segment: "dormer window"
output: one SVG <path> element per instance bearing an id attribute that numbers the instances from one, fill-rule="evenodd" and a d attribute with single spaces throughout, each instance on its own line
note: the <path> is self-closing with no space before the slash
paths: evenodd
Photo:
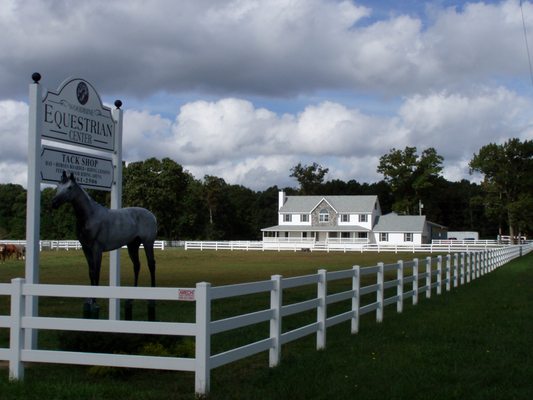
<path id="1" fill-rule="evenodd" d="M 309 222 L 309 214 L 301 214 L 300 219 L 301 217 L 301 222 Z"/>
<path id="2" fill-rule="evenodd" d="M 319 222 L 328 222 L 329 220 L 329 213 L 327 209 L 321 209 L 319 213 Z"/>
<path id="3" fill-rule="evenodd" d="M 283 221 L 286 222 L 292 222 L 292 215 L 290 214 L 284 214 L 283 217 Z"/>
<path id="4" fill-rule="evenodd" d="M 350 221 L 350 217 L 349 214 L 341 214 L 341 222 L 348 222 Z"/>

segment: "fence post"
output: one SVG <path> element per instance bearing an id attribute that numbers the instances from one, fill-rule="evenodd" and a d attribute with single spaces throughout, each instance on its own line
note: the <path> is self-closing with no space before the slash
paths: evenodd
<path id="1" fill-rule="evenodd" d="M 24 330 L 21 325 L 22 319 L 24 315 L 25 305 L 25 299 L 22 295 L 22 287 L 25 282 L 23 278 L 12 279 L 11 308 L 10 312 L 11 316 L 10 340 L 9 373 L 9 380 L 24 380 L 24 366 L 21 360 L 21 353 L 24 342 Z"/>
<path id="2" fill-rule="evenodd" d="M 281 340 L 280 342 L 282 319 L 281 315 L 282 299 L 282 287 L 281 283 L 282 275 L 273 275 L 271 278 L 273 282 L 273 288 L 271 291 L 271 295 L 270 300 L 271 304 L 270 306 L 273 311 L 273 316 L 270 322 L 270 337 L 274 340 L 273 347 L 270 348 L 269 355 L 269 366 L 274 367 L 278 365 L 280 361 L 281 347 Z"/>
<path id="3" fill-rule="evenodd" d="M 316 340 L 316 344 L 317 350 L 325 349 L 326 345 L 326 330 L 327 308 L 327 270 L 321 268 L 318 272 L 317 297 L 319 300 L 319 304 L 317 308 L 317 319 L 318 327 Z"/>
<path id="4" fill-rule="evenodd" d="M 458 286 L 458 272 L 459 254 L 455 252 L 454 257 L 453 278 L 453 286 L 454 288 Z"/>
<path id="5" fill-rule="evenodd" d="M 378 265 L 377 280 L 378 288 L 376 292 L 376 301 L 378 304 L 376 311 L 376 322 L 381 323 L 383 320 L 384 298 L 384 263 L 379 261 Z"/>
<path id="6" fill-rule="evenodd" d="M 419 262 L 418 258 L 414 258 L 413 261 L 412 273 L 413 277 L 412 289 L 413 291 L 413 299 L 412 301 L 413 305 L 417 305 L 418 301 L 418 262 Z"/>
<path id="7" fill-rule="evenodd" d="M 460 284 L 463 285 L 465 284 L 465 275 L 466 269 L 465 271 L 466 261 L 466 257 L 464 251 L 462 254 L 461 252 L 460 271 Z"/>
<path id="8" fill-rule="evenodd" d="M 470 283 L 471 279 L 471 264 L 472 252 L 468 252 L 466 256 L 467 257 L 466 260 L 467 269 L 466 274 L 466 282 L 469 283 Z"/>
<path id="9" fill-rule="evenodd" d="M 397 305 L 397 312 L 402 314 L 403 310 L 403 299 L 404 277 L 404 267 L 403 260 L 399 260 L 398 262 L 397 277 L 398 282 L 397 287 L 397 298 L 398 296 Z"/>
<path id="10" fill-rule="evenodd" d="M 431 257 L 427 257 L 426 260 L 426 278 L 425 282 L 426 286 L 426 298 L 431 298 L 431 282 L 432 280 L 431 275 L 432 265 L 432 261 Z"/>
<path id="11" fill-rule="evenodd" d="M 195 358 L 196 365 L 195 372 L 195 390 L 196 394 L 205 395 L 210 391 L 210 342 L 211 336 L 210 332 L 211 312 L 211 296 L 210 291 L 211 287 L 210 283 L 204 282 L 196 283 L 196 335 Z"/>
<path id="12" fill-rule="evenodd" d="M 446 256 L 446 290 L 449 291 L 451 290 L 451 256 L 452 255 L 448 254 Z"/>
<path id="13" fill-rule="evenodd" d="M 358 333 L 359 327 L 359 319 L 360 297 L 360 267 L 357 265 L 353 267 L 352 288 L 354 292 L 352 299 L 352 311 L 353 315 L 351 321 L 351 333 L 353 334 Z"/>
<path id="14" fill-rule="evenodd" d="M 442 291 L 442 256 L 440 255 L 438 256 L 437 257 L 437 295 L 441 295 Z"/>

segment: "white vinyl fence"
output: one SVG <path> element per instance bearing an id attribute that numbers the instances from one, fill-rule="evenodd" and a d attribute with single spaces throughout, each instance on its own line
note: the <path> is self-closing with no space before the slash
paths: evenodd
<path id="1" fill-rule="evenodd" d="M 40 251 L 47 250 L 81 250 L 81 245 L 78 240 L 41 240 L 39 245 Z M 21 245 L 26 246 L 26 240 L 0 240 L 0 243 L 5 243 Z M 164 250 L 165 248 L 165 241 L 154 241 L 154 248 Z M 143 245 L 140 246 L 143 248 Z M 126 246 L 123 247 L 126 248 Z"/>
<path id="2" fill-rule="evenodd" d="M 241 250 L 248 251 L 252 250 L 267 251 L 295 251 L 328 252 L 390 252 L 399 253 L 403 252 L 414 253 L 420 252 L 433 253 L 456 252 L 466 252 L 500 248 L 506 246 L 493 240 L 471 241 L 435 241 L 430 244 L 377 244 L 344 242 L 341 240 L 336 241 L 316 242 L 312 240 L 305 241 L 299 240 L 257 241 L 185 241 L 184 246 L 185 250 Z"/>
<path id="3" fill-rule="evenodd" d="M 8 360 L 10 379 L 24 379 L 24 362 L 55 363 L 155 369 L 195 372 L 195 393 L 204 395 L 210 391 L 210 373 L 213 369 L 261 352 L 269 351 L 269 366 L 279 365 L 282 345 L 309 335 L 316 335 L 316 349 L 326 348 L 327 328 L 349 320 L 351 333 L 358 333 L 361 315 L 374 312 L 378 322 L 383 321 L 385 306 L 396 305 L 397 312 L 402 312 L 404 302 L 409 299 L 415 305 L 422 294 L 427 298 L 471 281 L 532 250 L 532 244 L 491 250 L 434 257 L 361 268 L 357 265 L 350 269 L 331 272 L 320 270 L 315 274 L 286 278 L 276 275 L 265 281 L 216 287 L 204 282 L 197 284 L 195 288 L 167 288 L 101 287 L 62 285 L 27 284 L 20 277 L 7 284 L 0 284 L 0 298 L 10 296 L 11 314 L 0 316 L 0 328 L 10 329 L 10 343 L 8 348 L 0 348 L 0 360 Z M 47 329 L 67 331 L 109 332 L 188 336 L 195 338 L 195 358 L 183 358 L 114 354 L 102 354 L 34 349 L 25 347 L 23 341 L 25 329 Z M 24 303 L 31 300 L 32 296 L 47 297 L 145 299 L 187 301 L 195 301 L 195 323 L 104 320 L 94 320 L 74 318 L 26 317 Z M 217 320 L 211 320 L 213 301 L 258 293 L 270 294 L 270 305 L 267 309 Z M 265 339 L 215 354 L 211 350 L 211 335 L 269 321 Z M 297 303 L 283 304 L 284 292 L 307 285 L 316 285 L 317 296 Z M 284 329 L 283 318 L 311 310 L 316 310 L 316 321 L 289 331 Z M 328 292 L 328 283 L 342 280 L 346 281 L 351 289 L 335 293 Z M 340 302 L 348 304 L 350 310 L 334 315 L 328 307 Z M 361 287 L 362 277 L 368 277 L 363 281 L 373 283 Z"/>

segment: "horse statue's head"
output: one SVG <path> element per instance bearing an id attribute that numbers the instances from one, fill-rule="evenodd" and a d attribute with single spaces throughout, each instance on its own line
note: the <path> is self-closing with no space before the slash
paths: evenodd
<path id="1" fill-rule="evenodd" d="M 76 192 L 75 188 L 78 187 L 73 173 L 70 174 L 70 176 L 67 176 L 66 171 L 63 171 L 60 182 L 57 184 L 56 194 L 52 200 L 52 208 L 57 208 L 63 204 L 72 201 Z"/>

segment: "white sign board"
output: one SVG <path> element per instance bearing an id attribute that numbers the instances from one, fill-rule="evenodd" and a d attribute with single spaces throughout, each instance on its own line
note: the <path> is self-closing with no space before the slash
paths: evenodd
<path id="1" fill-rule="evenodd" d="M 41 155 L 41 181 L 48 183 L 59 183 L 62 172 L 73 173 L 78 183 L 83 186 L 89 188 L 103 190 L 111 190 L 113 182 L 113 164 L 111 158 L 96 156 L 80 152 L 56 148 L 43 145 Z"/>
<path id="2" fill-rule="evenodd" d="M 44 138 L 90 148 L 108 151 L 114 151 L 115 122 L 112 117 L 111 110 L 103 105 L 98 94 L 89 82 L 82 79 L 71 78 L 62 83 L 57 92 L 48 91 L 43 101 L 43 128 L 41 136 Z"/>

